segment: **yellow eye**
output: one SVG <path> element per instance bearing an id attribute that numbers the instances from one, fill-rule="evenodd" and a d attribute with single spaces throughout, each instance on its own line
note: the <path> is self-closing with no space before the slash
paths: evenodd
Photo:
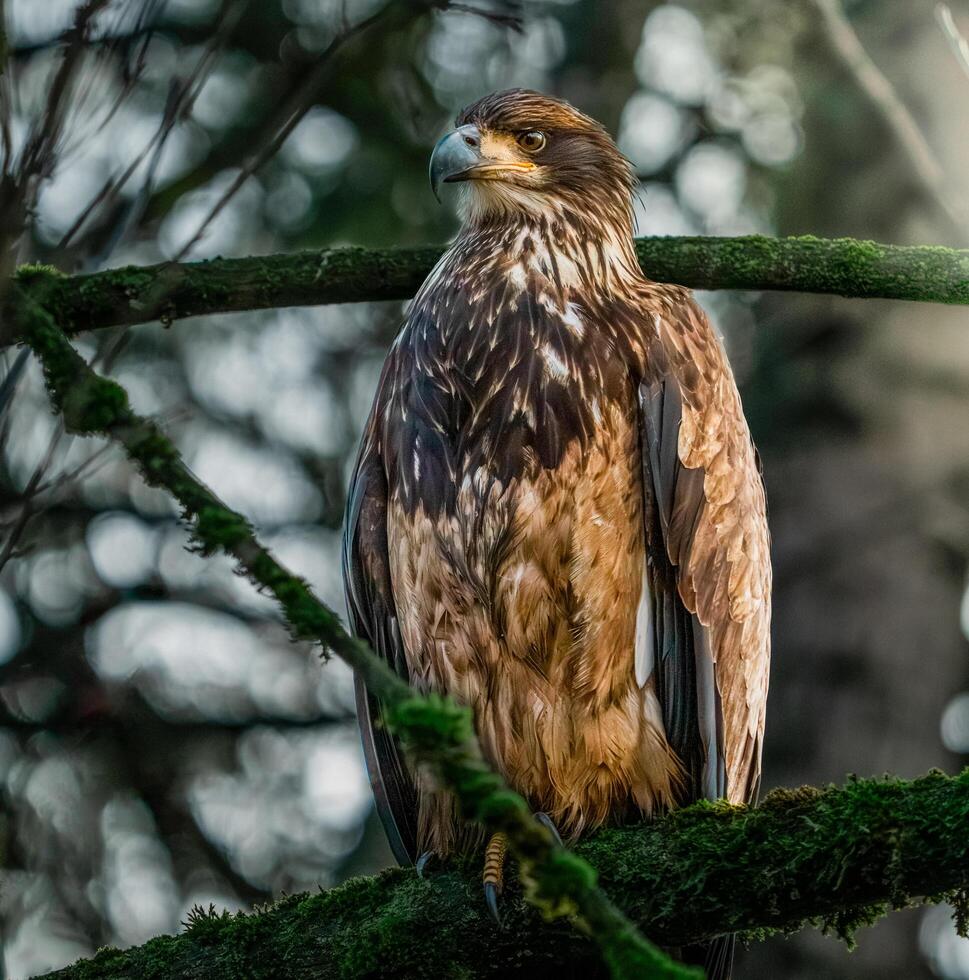
<path id="1" fill-rule="evenodd" d="M 543 149 L 546 144 L 547 139 L 544 133 L 540 131 L 529 131 L 520 135 L 517 141 L 521 148 L 530 153 L 535 153 Z"/>

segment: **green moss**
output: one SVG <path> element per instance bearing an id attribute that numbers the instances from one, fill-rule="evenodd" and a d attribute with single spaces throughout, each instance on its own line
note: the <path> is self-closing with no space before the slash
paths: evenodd
<path id="1" fill-rule="evenodd" d="M 851 239 L 822 239 L 811 236 L 776 239 L 758 235 L 733 238 L 647 238 L 637 240 L 637 251 L 645 273 L 652 278 L 704 289 L 792 290 L 860 297 L 878 297 L 964 304 L 969 303 L 969 252 L 934 246 L 903 247 Z"/>
<path id="2" fill-rule="evenodd" d="M 185 934 L 195 941 L 201 944 L 214 944 L 224 939 L 228 933 L 234 914 L 226 910 L 219 913 L 211 903 L 207 909 L 196 904 L 192 907 L 183 923 L 185 927 Z"/>
<path id="3" fill-rule="evenodd" d="M 298 305 L 404 299 L 412 296 L 441 254 L 441 246 L 413 249 L 367 249 L 351 247 L 247 258 L 113 269 L 91 275 L 65 277 L 48 267 L 27 265 L 17 273 L 17 283 L 44 303 L 68 333 L 120 323 L 165 322 L 193 315 Z M 787 290 L 969 304 L 969 251 L 933 246 L 901 247 L 851 239 L 826 240 L 810 236 L 777 239 L 760 236 L 714 238 L 690 236 L 642 238 L 635 243 L 645 273 L 656 280 L 707 289 Z"/>
<path id="4" fill-rule="evenodd" d="M 65 274 L 52 265 L 37 263 L 26 263 L 16 268 L 15 281 L 27 287 L 48 283 L 55 278 L 64 278 Z"/>
<path id="5" fill-rule="evenodd" d="M 148 425 L 133 431 L 129 439 L 129 453 L 137 458 L 140 467 L 150 483 L 157 485 L 163 475 L 171 472 L 178 462 L 178 456 L 173 450 L 171 442 L 153 425 Z"/>
<path id="6" fill-rule="evenodd" d="M 516 819 L 529 815 L 529 809 L 522 798 L 517 794 L 503 790 L 492 785 L 483 785 L 468 791 L 481 797 L 481 801 L 477 808 L 477 818 L 485 824 L 496 826 L 503 824 L 510 816 Z"/>
<path id="7" fill-rule="evenodd" d="M 413 696 L 391 706 L 387 713 L 386 721 L 391 730 L 402 737 L 413 751 L 422 756 L 435 753 L 439 748 L 465 745 L 473 736 L 473 723 L 469 709 L 459 705 L 451 699 L 432 692 L 423 697 Z"/>
<path id="8" fill-rule="evenodd" d="M 203 505 L 195 515 L 194 536 L 198 543 L 198 551 L 204 555 L 211 555 L 221 551 L 232 552 L 246 541 L 251 540 L 253 533 L 252 527 L 247 520 L 240 515 L 226 508 L 212 505 Z"/>
<path id="9" fill-rule="evenodd" d="M 761 810 L 769 810 L 773 808 L 787 809 L 794 805 L 809 804 L 813 803 L 821 796 L 823 791 L 811 786 L 803 786 L 794 788 L 775 788 L 768 793 L 759 805 Z"/>
<path id="10" fill-rule="evenodd" d="M 343 633 L 338 616 L 315 598 L 305 581 L 282 568 L 268 552 L 259 547 L 245 565 L 245 569 L 256 584 L 272 593 L 283 608 L 290 632 L 294 639 L 329 642 Z M 250 534 L 249 543 L 253 542 Z"/>
<path id="11" fill-rule="evenodd" d="M 577 915 L 580 910 L 576 903 L 576 896 L 597 887 L 597 876 L 591 865 L 577 856 L 562 849 L 556 849 L 538 868 L 526 867 L 521 870 L 526 893 L 530 902 L 536 906 L 546 919 Z"/>
<path id="12" fill-rule="evenodd" d="M 660 958 L 650 951 L 642 949 L 640 945 L 620 933 L 605 946 L 604 954 L 612 976 L 618 980 L 641 980 L 641 978 L 653 978 L 653 980 L 703 980 L 705 975 L 703 970 L 697 967 L 688 967 L 678 964 L 666 957 Z"/>
<path id="13" fill-rule="evenodd" d="M 127 395 L 124 389 L 115 382 L 104 379 L 94 380 L 85 378 L 70 387 L 61 399 L 61 408 L 69 431 L 80 434 L 106 433 L 117 423 L 126 421 L 130 413 Z"/>
<path id="14" fill-rule="evenodd" d="M 94 957 L 86 960 L 79 960 L 70 970 L 71 976 L 81 980 L 96 980 L 103 977 L 117 976 L 117 970 L 126 966 L 126 958 L 124 952 L 114 948 L 104 947 L 97 951 Z"/>
<path id="15" fill-rule="evenodd" d="M 964 889 L 969 886 L 969 841 L 964 831 L 969 808 L 969 771 L 955 778 L 934 774 L 909 782 L 892 779 L 855 780 L 840 788 L 774 794 L 769 806 L 756 808 L 693 806 L 650 825 L 604 830 L 577 845 L 578 855 L 597 867 L 604 886 L 628 918 L 665 945 L 683 945 L 735 930 L 750 938 L 793 931 L 809 923 L 855 943 L 860 930 L 896 904 L 948 900 L 965 905 Z M 116 950 L 99 958 L 112 969 L 82 974 L 80 965 L 61 977 L 150 977 L 146 964 L 166 963 L 156 977 L 267 977 L 299 980 L 381 976 L 559 977 L 565 967 L 593 977 L 601 974 L 592 946 L 559 921 L 547 922 L 520 902 L 520 889 L 511 881 L 503 898 L 504 929 L 496 930 L 485 912 L 480 889 L 480 858 L 468 858 L 420 879 L 410 870 L 396 869 L 319 894 L 292 896 L 249 915 L 201 916 L 199 930 L 120 954 Z M 608 903 L 587 908 L 582 921 L 597 938 L 615 976 L 673 976 L 670 966 L 626 934 L 623 918 Z M 583 867 L 556 858 L 544 902 L 589 886 Z M 567 903 L 552 911 L 569 912 Z"/>

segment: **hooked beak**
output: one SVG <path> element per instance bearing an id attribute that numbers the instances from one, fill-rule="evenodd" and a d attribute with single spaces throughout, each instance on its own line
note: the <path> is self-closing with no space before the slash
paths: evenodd
<path id="1" fill-rule="evenodd" d="M 504 161 L 487 158 L 481 151 L 481 137 L 478 128 L 472 124 L 467 124 L 444 136 L 436 145 L 430 159 L 429 175 L 432 191 L 440 203 L 440 184 L 479 179 L 500 179 L 503 174 L 512 171 L 520 172 L 534 169 L 535 165 L 527 161 Z"/>

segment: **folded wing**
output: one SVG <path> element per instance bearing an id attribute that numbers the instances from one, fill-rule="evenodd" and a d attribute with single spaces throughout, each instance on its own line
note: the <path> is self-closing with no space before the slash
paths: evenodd
<path id="1" fill-rule="evenodd" d="M 651 375 L 640 385 L 639 395 L 651 616 L 646 657 L 655 673 L 668 738 L 679 753 L 691 778 L 691 798 L 726 798 L 735 803 L 755 798 L 760 781 L 760 760 L 768 682 L 771 573 L 765 497 L 758 462 L 729 365 L 707 319 L 687 292 L 666 287 L 666 299 L 655 319 L 657 335 Z"/>
<path id="2" fill-rule="evenodd" d="M 354 632 L 363 638 L 406 679 L 407 671 L 390 580 L 387 538 L 387 486 L 384 468 L 371 424 L 365 435 L 349 492 L 343 547 L 343 571 L 347 604 Z M 416 859 L 416 832 L 417 803 L 415 786 L 395 739 L 380 723 L 378 705 L 357 675 L 356 682 L 357 710 L 367 765 L 379 814 L 395 856 L 400 864 L 410 863 Z"/>

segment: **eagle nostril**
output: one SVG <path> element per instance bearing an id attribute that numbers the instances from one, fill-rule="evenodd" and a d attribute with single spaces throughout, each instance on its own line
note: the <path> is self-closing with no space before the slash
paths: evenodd
<path id="1" fill-rule="evenodd" d="M 473 148 L 477 148 L 478 144 L 478 138 L 468 135 L 464 135 L 464 141 L 468 146 Z"/>

